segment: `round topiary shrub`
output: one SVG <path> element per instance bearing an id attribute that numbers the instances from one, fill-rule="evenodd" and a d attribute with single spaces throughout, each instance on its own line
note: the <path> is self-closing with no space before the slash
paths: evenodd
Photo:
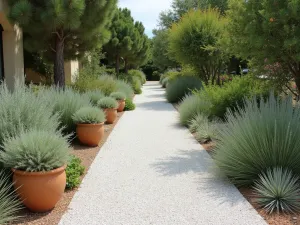
<path id="1" fill-rule="evenodd" d="M 213 155 L 216 163 L 222 171 L 231 179 L 233 183 L 240 186 L 246 185 L 251 185 L 258 179 L 260 174 L 265 172 L 270 168 L 280 167 L 291 170 L 295 175 L 300 174 L 300 150 L 299 152 L 300 140 L 299 136 L 300 130 L 300 111 L 299 107 L 293 108 L 292 99 L 284 99 L 282 100 L 276 99 L 272 93 L 268 100 L 260 99 L 259 103 L 255 97 L 245 101 L 244 108 L 238 107 L 237 112 L 229 111 L 226 115 L 227 124 L 219 132 L 219 140 Z"/>
<path id="2" fill-rule="evenodd" d="M 182 76 L 184 77 L 179 77 L 169 82 L 166 88 L 166 97 L 169 102 L 174 103 L 180 101 L 185 95 L 189 94 L 194 90 L 198 90 L 202 89 L 202 83 L 200 79 L 196 77 L 190 76 Z"/>
<path id="3" fill-rule="evenodd" d="M 112 109 L 112 108 L 114 109 L 118 107 L 118 103 L 114 98 L 110 97 L 106 97 L 102 98 L 102 99 L 98 101 L 98 106 L 103 109 Z"/>
<path id="4" fill-rule="evenodd" d="M 79 124 L 96 124 L 103 123 L 105 120 L 105 114 L 101 109 L 94 107 L 85 107 L 80 109 L 72 116 L 74 123 Z"/>
<path id="5" fill-rule="evenodd" d="M 127 111 L 130 111 L 135 110 L 136 107 L 132 100 L 133 99 L 126 99 L 125 101 L 126 105 L 125 103 L 125 109 L 123 110 Z"/>

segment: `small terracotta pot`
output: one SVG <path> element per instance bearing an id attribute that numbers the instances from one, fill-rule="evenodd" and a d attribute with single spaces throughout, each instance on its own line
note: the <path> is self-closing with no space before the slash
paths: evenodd
<path id="1" fill-rule="evenodd" d="M 56 204 L 62 196 L 64 192 L 66 184 L 66 179 L 65 166 L 50 171 L 44 172 L 29 172 L 21 171 L 16 169 L 12 169 L 13 173 L 14 173 L 13 178 L 14 186 L 18 195 L 22 201 L 25 206 L 29 209 L 34 212 L 46 212 L 54 208 Z"/>
<path id="2" fill-rule="evenodd" d="M 113 124 L 115 121 L 117 117 L 117 108 L 113 109 L 114 108 L 109 108 L 102 110 L 105 112 L 106 116 L 106 123 L 109 124 Z"/>
<path id="3" fill-rule="evenodd" d="M 76 130 L 77 136 L 81 143 L 85 145 L 94 147 L 99 145 L 99 144 L 103 137 L 104 133 L 104 123 L 100 123 L 98 124 L 77 124 L 77 126 Z"/>
<path id="4" fill-rule="evenodd" d="M 117 110 L 119 112 L 123 112 L 125 107 L 125 100 L 120 100 L 118 101 L 119 105 L 119 106 Z"/>

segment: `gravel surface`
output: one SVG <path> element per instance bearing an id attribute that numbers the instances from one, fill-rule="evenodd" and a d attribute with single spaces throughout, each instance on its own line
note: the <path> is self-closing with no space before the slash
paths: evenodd
<path id="1" fill-rule="evenodd" d="M 215 174 L 217 169 L 209 155 L 193 137 L 187 129 L 178 125 L 178 114 L 172 105 L 165 102 L 164 91 L 157 82 L 148 82 L 143 89 L 143 94 L 135 97 L 136 110 L 124 114 L 104 145 L 91 166 L 81 186 L 71 202 L 68 212 L 64 215 L 59 224 L 64 225 L 178 225 L 264 225 L 267 224 L 234 186 Z"/>

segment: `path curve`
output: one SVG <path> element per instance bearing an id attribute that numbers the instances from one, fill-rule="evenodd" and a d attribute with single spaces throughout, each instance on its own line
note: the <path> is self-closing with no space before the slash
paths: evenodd
<path id="1" fill-rule="evenodd" d="M 178 225 L 265 225 L 266 223 L 257 213 L 234 186 L 218 177 L 213 173 L 214 167 L 212 160 L 205 150 L 197 143 L 187 129 L 178 125 L 178 114 L 171 104 L 167 103 L 164 96 L 164 91 L 157 82 L 147 82 L 143 89 L 143 94 L 134 98 L 138 108 L 134 111 L 125 113 L 120 120 L 92 164 L 79 190 L 71 201 L 68 212 L 64 215 L 59 224 L 66 225 Z"/>

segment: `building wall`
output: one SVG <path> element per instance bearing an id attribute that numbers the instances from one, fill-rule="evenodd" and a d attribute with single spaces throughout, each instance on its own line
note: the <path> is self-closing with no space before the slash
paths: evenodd
<path id="1" fill-rule="evenodd" d="M 65 72 L 65 80 L 67 84 L 74 83 L 76 78 L 76 76 L 79 70 L 79 62 L 76 60 L 72 60 L 74 61 L 69 61 L 65 62 L 64 66 Z"/>
<path id="2" fill-rule="evenodd" d="M 24 69 L 23 46 L 23 41 L 22 30 L 16 25 L 10 24 L 8 20 L 5 16 L 8 10 L 7 6 L 4 0 L 0 0 L 0 23 L 5 31 L 2 32 L 3 40 L 4 72 L 5 80 L 9 88 L 12 89 L 14 85 L 16 79 L 20 80 L 24 82 Z"/>

